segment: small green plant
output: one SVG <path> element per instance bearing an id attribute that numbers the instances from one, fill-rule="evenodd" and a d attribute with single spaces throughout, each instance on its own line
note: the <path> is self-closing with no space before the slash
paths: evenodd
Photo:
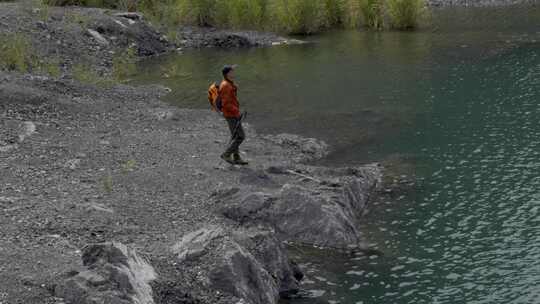
<path id="1" fill-rule="evenodd" d="M 126 173 L 134 170 L 136 166 L 136 161 L 132 159 L 131 159 L 127 161 L 122 165 L 122 169 L 124 173 Z"/>
<path id="2" fill-rule="evenodd" d="M 116 81 L 120 81 L 124 80 L 128 77 L 134 75 L 136 72 L 136 59 L 135 48 L 129 47 L 124 51 L 117 54 L 113 57 L 113 77 Z"/>
<path id="3" fill-rule="evenodd" d="M 60 60 L 58 59 L 50 59 L 46 61 L 38 63 L 37 65 L 37 69 L 42 73 L 46 74 L 52 77 L 57 78 L 61 76 L 62 70 L 61 72 L 61 67 Z"/>
<path id="4" fill-rule="evenodd" d="M 387 4 L 391 25 L 394 28 L 404 30 L 416 28 L 418 25 L 419 20 L 423 17 L 427 9 L 426 5 L 425 0 L 388 0 Z"/>
<path id="5" fill-rule="evenodd" d="M 36 12 L 39 14 L 41 21 L 46 22 L 44 23 L 48 22 L 48 20 L 50 16 L 50 8 L 48 2 L 44 0 L 32 0 L 31 4 L 34 12 Z"/>
<path id="6" fill-rule="evenodd" d="M 174 28 L 168 28 L 166 33 L 165 36 L 166 36 L 168 41 L 173 43 L 177 43 L 179 41 L 178 36 L 178 31 Z"/>
<path id="7" fill-rule="evenodd" d="M 115 8 L 120 10 L 127 11 L 135 11 L 137 7 L 137 0 L 118 0 Z"/>
<path id="8" fill-rule="evenodd" d="M 108 173 L 105 177 L 104 175 L 102 182 L 104 191 L 108 193 L 111 193 L 113 190 L 113 181 L 112 177 L 110 173 Z"/>
<path id="9" fill-rule="evenodd" d="M 384 25 L 384 2 L 381 0 L 360 0 L 360 7 L 362 12 L 364 24 L 369 28 L 374 29 L 382 29 Z"/>
<path id="10" fill-rule="evenodd" d="M 36 57 L 33 51 L 32 46 L 28 38 L 24 35 L 19 33 L 13 34 L 0 35 L 0 68 L 8 70 L 15 70 L 21 72 L 29 72 Z"/>

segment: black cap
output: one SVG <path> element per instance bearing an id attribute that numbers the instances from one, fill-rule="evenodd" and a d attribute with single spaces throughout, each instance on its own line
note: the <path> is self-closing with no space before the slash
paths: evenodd
<path id="1" fill-rule="evenodd" d="M 235 69 L 236 69 L 237 65 L 225 65 L 222 70 L 222 72 L 223 76 L 227 75 L 229 72 Z"/>

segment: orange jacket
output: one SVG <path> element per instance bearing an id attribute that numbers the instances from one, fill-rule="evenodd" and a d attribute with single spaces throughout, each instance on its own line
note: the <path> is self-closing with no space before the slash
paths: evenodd
<path id="1" fill-rule="evenodd" d="M 223 80 L 220 85 L 219 89 L 222 106 L 222 110 L 224 117 L 229 118 L 238 118 L 241 116 L 240 112 L 239 103 L 237 97 L 237 87 L 232 81 L 228 80 Z"/>

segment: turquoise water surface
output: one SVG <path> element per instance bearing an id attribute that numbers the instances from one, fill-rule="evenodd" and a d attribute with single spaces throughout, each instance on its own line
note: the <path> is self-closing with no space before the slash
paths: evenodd
<path id="1" fill-rule="evenodd" d="M 373 161 L 389 162 L 401 168 L 400 173 L 416 180 L 412 188 L 400 194 L 384 196 L 374 202 L 361 225 L 366 237 L 383 255 L 330 254 L 315 250 L 293 249 L 293 254 L 302 256 L 307 274 L 306 288 L 313 298 L 289 301 L 298 303 L 540 303 L 540 7 L 491 9 L 446 9 L 434 12 L 432 25 L 415 32 L 335 32 L 308 38 L 312 43 L 307 45 L 231 51 L 205 50 L 158 58 L 142 63 L 139 82 L 161 82 L 174 90 L 166 99 L 181 106 L 207 108 L 204 95 L 210 81 L 219 79 L 219 67 L 224 63 L 237 63 L 241 104 L 250 112 L 249 121 L 261 132 L 286 132 L 321 138 L 332 144 L 334 151 L 323 163 L 333 165 L 348 165 Z"/>

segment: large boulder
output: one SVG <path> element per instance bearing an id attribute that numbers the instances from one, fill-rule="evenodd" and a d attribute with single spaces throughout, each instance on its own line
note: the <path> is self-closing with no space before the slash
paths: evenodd
<path id="1" fill-rule="evenodd" d="M 170 49 L 172 45 L 157 31 L 146 22 L 141 14 L 135 14 L 125 13 L 123 14 L 116 14 L 109 16 L 92 20 L 89 25 L 90 29 L 89 34 L 101 44 L 108 45 L 110 41 L 114 41 L 115 44 L 124 47 L 134 47 L 138 56 L 149 56 L 163 53 Z"/>
<path id="2" fill-rule="evenodd" d="M 312 182 L 299 185 L 290 183 L 283 186 L 279 191 L 271 192 L 250 192 L 246 190 L 227 191 L 216 196 L 217 203 L 221 205 L 221 211 L 224 216 L 235 221 L 244 226 L 258 225 L 262 224 L 271 226 L 277 232 L 281 239 L 320 246 L 344 248 L 364 245 L 362 234 L 357 228 L 357 224 L 367 205 L 369 200 L 380 180 L 380 170 L 375 166 L 368 166 L 359 170 L 334 170 L 330 172 L 319 172 L 313 169 L 312 174 L 317 174 L 318 185 Z"/>
<path id="3" fill-rule="evenodd" d="M 150 284 L 157 276 L 152 266 L 143 259 L 133 250 L 120 243 L 102 243 L 87 245 L 83 250 L 82 260 L 85 270 L 66 279 L 56 290 L 57 295 L 64 298 L 67 304 L 96 304 L 100 303 L 129 304 L 154 304 L 151 285 Z"/>
<path id="4" fill-rule="evenodd" d="M 340 196 L 333 194 L 317 192 L 299 186 L 287 184 L 282 189 L 272 207 L 266 212 L 266 216 L 269 222 L 273 224 L 279 234 L 288 240 L 320 246 L 337 247 L 345 247 L 348 245 L 358 245 L 362 240 L 361 233 L 357 229 L 355 223 L 356 217 L 352 215 L 351 210 L 343 206 L 344 196 Z"/>
<path id="5" fill-rule="evenodd" d="M 280 296 L 296 292 L 298 288 L 298 282 L 295 276 L 299 277 L 282 244 L 273 236 L 272 232 L 251 229 L 247 230 L 241 229 L 233 232 L 229 232 L 218 226 L 209 226 L 185 235 L 180 242 L 173 247 L 173 251 L 177 256 L 178 262 L 188 268 L 196 265 L 198 272 L 197 278 L 199 285 L 211 290 L 216 290 L 231 297 L 235 301 L 242 301 L 249 304 L 262 304 L 277 303 Z"/>

